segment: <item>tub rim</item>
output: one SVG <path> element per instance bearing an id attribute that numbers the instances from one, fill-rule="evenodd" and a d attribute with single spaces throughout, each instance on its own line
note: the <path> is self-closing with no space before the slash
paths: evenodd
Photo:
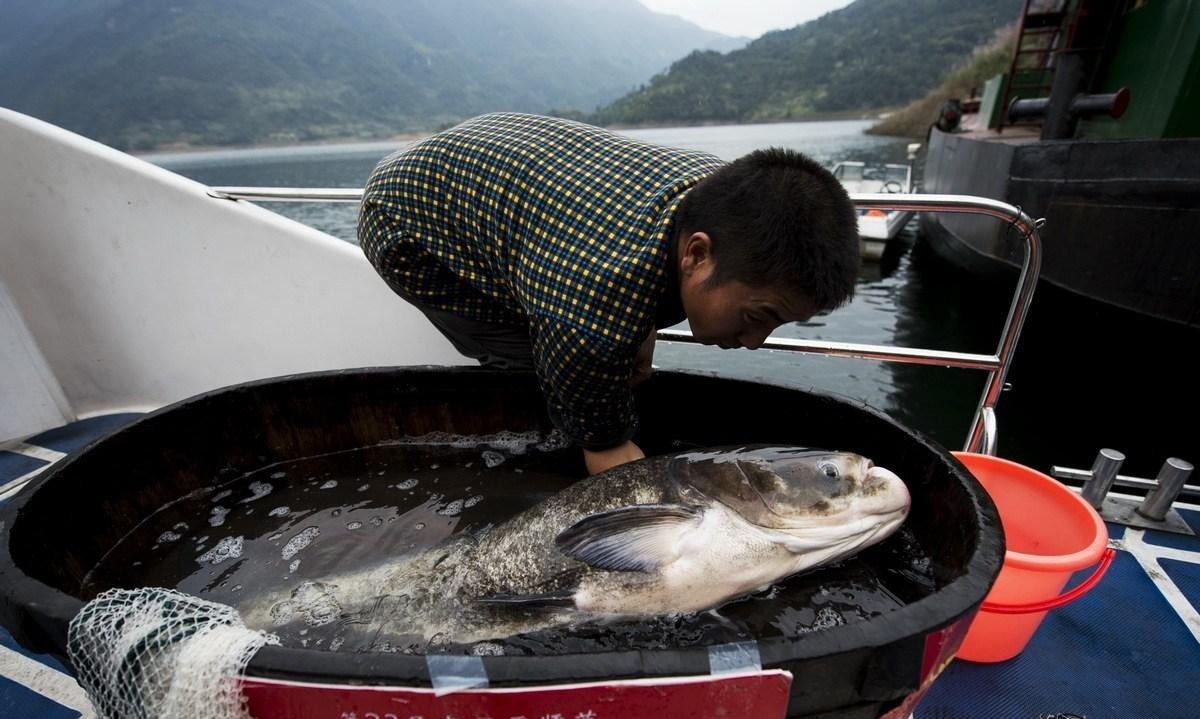
<path id="1" fill-rule="evenodd" d="M 856 398 L 764 381 L 720 377 L 709 371 L 656 370 L 656 374 L 695 377 L 724 383 L 753 385 L 810 395 L 863 411 L 908 435 L 943 464 L 965 490 L 976 516 L 981 518 L 978 539 L 962 574 L 933 594 L 890 612 L 891 622 L 855 622 L 796 637 L 770 637 L 756 640 L 763 667 L 880 647 L 918 637 L 923 638 L 976 612 L 1000 572 L 1005 549 L 997 510 L 981 484 L 951 453 L 921 432 L 900 424 L 883 412 Z M 120 432 L 225 393 L 349 374 L 513 374 L 484 368 L 424 365 L 353 368 L 289 374 L 221 387 L 174 402 L 108 432 L 46 469 L 0 510 L 0 611 L 36 625 L 49 646 L 45 650 L 70 664 L 65 649 L 68 625 L 86 602 L 25 574 L 12 557 L 9 538 L 22 510 L 42 486 L 52 481 L 100 444 Z M 591 681 L 622 678 L 709 675 L 709 644 L 691 647 L 527 656 L 486 656 L 481 658 L 493 686 L 527 685 Z M 247 676 L 306 682 L 380 686 L 429 686 L 429 675 L 424 655 L 330 652 L 325 650 L 267 645 L 254 654 L 244 672 Z"/>

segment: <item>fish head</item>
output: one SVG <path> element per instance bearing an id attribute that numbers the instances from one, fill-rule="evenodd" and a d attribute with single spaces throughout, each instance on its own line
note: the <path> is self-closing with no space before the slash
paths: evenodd
<path id="1" fill-rule="evenodd" d="M 681 455 L 672 463 L 672 472 L 685 488 L 726 506 L 749 524 L 779 536 L 780 541 L 794 551 L 806 551 L 812 548 L 850 541 L 857 549 L 880 540 L 896 529 L 906 519 L 911 499 L 905 483 L 894 473 L 855 453 L 798 448 L 756 447 Z"/>

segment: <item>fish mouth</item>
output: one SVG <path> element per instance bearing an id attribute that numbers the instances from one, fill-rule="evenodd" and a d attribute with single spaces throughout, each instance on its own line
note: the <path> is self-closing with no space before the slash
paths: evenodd
<path id="1" fill-rule="evenodd" d="M 866 499 L 878 499 L 881 503 L 873 510 L 868 503 L 864 513 L 872 515 L 887 515 L 898 511 L 907 513 L 911 505 L 911 495 L 906 485 L 896 474 L 885 468 L 871 464 L 868 468 L 863 486 L 861 491 Z"/>
<path id="2" fill-rule="evenodd" d="M 864 525 L 883 525 L 893 522 L 901 523 L 907 519 L 910 507 L 907 502 L 902 504 L 872 508 L 857 507 L 833 514 L 822 516 L 812 516 L 795 518 L 784 526 L 773 527 L 761 526 L 762 530 L 794 534 L 801 534 L 815 532 L 828 537 L 840 537 L 844 535 L 853 535 L 864 531 Z"/>
<path id="3" fill-rule="evenodd" d="M 805 554 L 815 552 L 828 552 L 833 556 L 841 556 L 875 544 L 896 532 L 907 518 L 907 509 L 875 514 L 859 514 L 840 524 L 802 527 L 786 530 L 773 530 L 774 537 L 779 544 L 794 554 Z"/>

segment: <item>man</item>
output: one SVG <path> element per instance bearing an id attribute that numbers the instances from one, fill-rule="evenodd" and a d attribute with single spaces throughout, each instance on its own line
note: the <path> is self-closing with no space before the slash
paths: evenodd
<path id="1" fill-rule="evenodd" d="M 593 474 L 645 455 L 633 441 L 638 422 L 630 388 L 649 373 L 656 330 L 686 319 L 698 340 L 725 348 L 757 348 L 776 327 L 840 305 L 852 295 L 859 264 L 856 212 L 843 189 L 828 171 L 795 151 L 761 150 L 728 164 L 706 153 L 659 147 L 576 122 L 521 114 L 499 113 L 478 117 L 426 139 L 383 160 L 372 173 L 364 194 L 357 231 L 364 253 L 395 292 L 418 307 L 458 350 L 487 366 L 535 370 L 552 422 L 583 450 L 586 467 Z"/>

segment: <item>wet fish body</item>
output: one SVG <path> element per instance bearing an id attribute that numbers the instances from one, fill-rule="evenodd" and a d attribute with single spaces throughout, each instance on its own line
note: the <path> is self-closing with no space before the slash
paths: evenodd
<path id="1" fill-rule="evenodd" d="M 893 473 L 856 454 L 798 448 L 746 447 L 649 458 L 582 480 L 477 536 L 463 534 L 403 562 L 332 578 L 315 589 L 325 597 L 325 612 L 372 625 L 389 634 L 443 635 L 459 642 L 491 638 L 591 615 L 652 615 L 706 610 L 810 568 L 841 559 L 884 539 L 899 527 L 907 515 L 910 497 L 904 483 Z M 289 619 L 297 604 L 294 597 L 271 603 L 270 613 L 276 623 Z"/>

